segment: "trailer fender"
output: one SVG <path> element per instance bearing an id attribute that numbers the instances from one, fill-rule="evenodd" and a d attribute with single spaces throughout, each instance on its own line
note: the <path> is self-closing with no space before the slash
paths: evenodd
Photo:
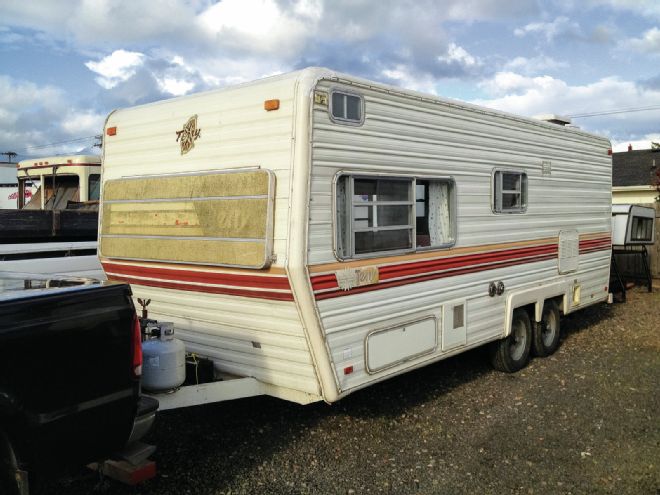
<path id="1" fill-rule="evenodd" d="M 564 281 L 560 281 L 551 284 L 514 291 L 507 295 L 503 338 L 511 334 L 511 326 L 513 311 L 517 308 L 534 304 L 534 321 L 538 322 L 541 321 L 544 302 L 549 299 L 561 296 L 565 298 L 568 291 L 568 284 Z"/>

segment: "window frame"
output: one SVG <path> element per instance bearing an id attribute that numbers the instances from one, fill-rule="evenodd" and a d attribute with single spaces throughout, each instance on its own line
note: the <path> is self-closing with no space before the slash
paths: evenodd
<path id="1" fill-rule="evenodd" d="M 519 169 L 493 169 L 491 177 L 491 196 L 490 200 L 492 213 L 497 214 L 525 214 L 529 205 L 529 184 L 527 172 Z M 513 208 L 504 208 L 502 205 L 502 198 L 505 193 L 517 192 L 501 189 L 498 195 L 497 184 L 497 178 L 498 174 L 515 174 L 521 177 L 520 197 L 522 206 Z"/>
<path id="2" fill-rule="evenodd" d="M 332 188 L 332 232 L 333 254 L 338 261 L 346 261 L 373 258 L 419 252 L 424 252 L 436 250 L 446 250 L 456 245 L 457 239 L 457 195 L 457 187 L 455 179 L 451 176 L 431 175 L 389 174 L 357 171 L 340 171 L 334 176 Z M 340 220 L 338 216 L 338 185 L 341 179 L 346 176 L 354 178 L 351 184 L 357 179 L 378 179 L 409 180 L 411 191 L 410 208 L 411 234 L 412 240 L 410 248 L 380 251 L 358 254 L 354 253 L 355 233 L 352 227 L 353 219 L 352 185 L 348 195 L 350 199 L 350 209 L 348 213 L 348 226 L 347 233 L 350 238 L 350 252 L 344 255 L 340 254 L 339 243 L 339 236 Z M 430 181 L 434 180 L 448 183 L 450 193 L 449 204 L 450 214 L 451 242 L 429 246 L 416 246 L 416 203 L 417 197 L 416 192 L 417 180 Z"/>
<path id="3" fill-rule="evenodd" d="M 363 126 L 365 119 L 365 102 L 364 97 L 362 94 L 352 91 L 339 88 L 332 88 L 329 90 L 328 103 L 328 113 L 331 121 L 337 124 L 357 126 Z M 336 117 L 333 112 L 333 96 L 335 93 L 359 98 L 360 104 L 360 119 L 358 120 Z"/>

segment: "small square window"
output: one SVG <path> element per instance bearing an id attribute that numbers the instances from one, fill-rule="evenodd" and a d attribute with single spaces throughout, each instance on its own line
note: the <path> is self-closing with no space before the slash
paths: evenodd
<path id="1" fill-rule="evenodd" d="M 339 92 L 332 92 L 331 97 L 331 104 L 330 109 L 333 120 L 337 122 L 360 124 L 362 123 L 362 109 L 363 105 L 361 96 L 357 95 Z"/>
<path id="2" fill-rule="evenodd" d="M 499 213 L 521 213 L 525 211 L 527 207 L 527 177 L 525 173 L 520 172 L 500 171 L 496 171 L 494 175 L 494 185 L 493 208 L 494 212 Z"/>

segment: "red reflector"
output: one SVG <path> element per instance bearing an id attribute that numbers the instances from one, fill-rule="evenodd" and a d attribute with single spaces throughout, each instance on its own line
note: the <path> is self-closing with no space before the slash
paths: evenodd
<path id="1" fill-rule="evenodd" d="M 139 378 L 142 373 L 142 368 L 143 360 L 141 342 L 141 330 L 139 321 L 136 314 L 133 318 L 132 345 L 132 373 L 135 378 Z"/>
<path id="2" fill-rule="evenodd" d="M 347 375 L 352 374 L 354 370 L 354 369 L 352 365 L 344 368 L 344 374 Z"/>
<path id="3" fill-rule="evenodd" d="M 608 149 L 608 156 L 611 156 L 613 152 L 612 153 L 612 149 Z"/>
<path id="4" fill-rule="evenodd" d="M 117 131 L 117 128 L 115 127 L 110 127 L 106 129 L 106 134 L 109 136 L 115 136 Z"/>

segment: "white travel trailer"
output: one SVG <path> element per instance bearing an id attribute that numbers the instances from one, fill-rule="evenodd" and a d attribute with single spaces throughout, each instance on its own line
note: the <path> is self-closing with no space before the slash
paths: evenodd
<path id="1" fill-rule="evenodd" d="M 302 403 L 323 400 L 331 403 L 365 386 L 491 342 L 495 367 L 512 372 L 526 365 L 531 349 L 538 355 L 552 354 L 559 342 L 559 316 L 608 299 L 611 234 L 611 162 L 609 141 L 583 131 L 375 83 L 325 69 L 309 69 L 223 89 L 116 111 L 108 117 L 105 129 L 102 200 L 99 234 L 101 260 L 108 278 L 131 282 L 135 298 L 150 300 L 150 317 L 173 322 L 188 351 L 212 360 L 217 374 L 246 378 L 193 387 L 160 398 L 163 408 L 263 393 Z"/>

